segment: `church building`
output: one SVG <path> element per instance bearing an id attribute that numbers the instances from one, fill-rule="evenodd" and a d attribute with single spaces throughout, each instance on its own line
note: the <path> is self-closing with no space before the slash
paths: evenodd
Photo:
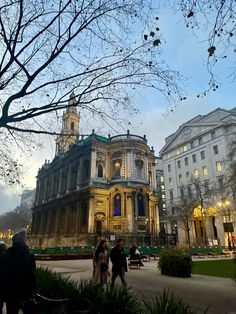
<path id="1" fill-rule="evenodd" d="M 90 136 L 84 137 L 79 136 L 79 127 L 80 117 L 77 112 L 75 96 L 72 92 L 69 102 L 70 105 L 63 114 L 63 122 L 61 134 L 56 140 L 56 155 L 52 162 L 46 162 L 38 171 L 35 203 L 33 209 L 31 236 L 31 246 L 55 247 L 89 245 L 95 245 L 100 237 L 104 237 L 111 241 L 121 237 L 128 244 L 153 244 L 159 233 L 159 218 L 157 200 L 155 165 L 156 159 L 153 148 L 148 147 L 146 136 L 132 135 L 128 130 L 126 134 L 105 137 L 97 134 L 93 130 Z"/>

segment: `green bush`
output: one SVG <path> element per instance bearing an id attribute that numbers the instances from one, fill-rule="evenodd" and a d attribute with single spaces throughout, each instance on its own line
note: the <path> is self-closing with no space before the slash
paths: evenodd
<path id="1" fill-rule="evenodd" d="M 143 302 L 145 307 L 144 309 L 144 313 L 149 314 L 196 314 L 196 312 L 192 310 L 190 306 L 186 304 L 181 300 L 177 298 L 174 297 L 173 294 L 168 291 L 164 290 L 164 292 L 160 293 L 153 297 L 147 299 L 145 298 L 144 297 Z"/>
<path id="2" fill-rule="evenodd" d="M 192 261 L 191 256 L 177 249 L 170 249 L 172 250 L 167 250 L 162 252 L 159 259 L 158 266 L 161 271 L 161 274 L 166 275 L 177 277 L 191 277 L 192 263 Z"/>
<path id="3" fill-rule="evenodd" d="M 100 285 L 88 280 L 82 280 L 78 281 L 72 280 L 48 268 L 39 268 L 37 271 L 38 293 L 50 299 L 68 299 L 67 301 L 61 302 L 44 302 L 40 301 L 40 313 L 51 313 L 49 314 L 58 313 L 56 314 L 76 313 L 97 314 L 114 313 L 135 314 L 142 313 L 140 310 L 140 302 L 134 295 L 131 289 L 117 288 L 111 289 L 110 286 L 102 287 Z"/>

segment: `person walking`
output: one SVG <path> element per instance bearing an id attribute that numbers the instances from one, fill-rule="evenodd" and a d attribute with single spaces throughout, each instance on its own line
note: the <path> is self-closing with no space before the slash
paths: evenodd
<path id="1" fill-rule="evenodd" d="M 118 239 L 116 243 L 116 246 L 111 250 L 110 257 L 111 261 L 113 265 L 112 268 L 112 272 L 111 287 L 115 287 L 114 286 L 117 276 L 119 276 L 121 280 L 123 287 L 126 287 L 127 285 L 125 278 L 125 272 L 129 271 L 128 270 L 127 266 L 127 262 L 123 247 L 123 243 L 122 239 Z"/>
<path id="2" fill-rule="evenodd" d="M 0 241 L 0 314 L 2 314 L 3 309 L 3 305 L 5 301 L 5 293 L 6 275 L 6 246 L 4 242 L 2 241 Z"/>
<path id="3" fill-rule="evenodd" d="M 21 308 L 24 314 L 33 314 L 32 304 L 30 301 L 33 297 L 36 290 L 36 268 L 35 257 L 30 251 L 28 247 L 25 242 L 26 240 L 26 234 L 24 230 L 15 234 L 12 239 L 12 247 L 8 248 L 7 251 L 6 262 L 7 260 L 7 275 L 6 296 L 7 314 L 17 314 Z"/>
<path id="4" fill-rule="evenodd" d="M 109 273 L 108 268 L 109 270 L 109 257 L 106 240 L 101 240 L 96 250 L 95 251 L 93 259 L 93 268 L 94 266 L 93 279 L 94 281 L 101 284 L 102 285 L 107 284 Z"/>

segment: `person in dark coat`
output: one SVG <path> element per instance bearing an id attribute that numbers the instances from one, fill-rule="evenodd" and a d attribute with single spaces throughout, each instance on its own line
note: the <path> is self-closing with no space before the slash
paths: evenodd
<path id="1" fill-rule="evenodd" d="M 3 306 L 5 299 L 5 293 L 6 275 L 6 246 L 4 242 L 2 241 L 0 241 L 0 314 L 2 314 Z"/>
<path id="2" fill-rule="evenodd" d="M 118 275 L 120 277 L 123 287 L 126 287 L 127 285 L 125 278 L 125 272 L 129 271 L 128 270 L 127 266 L 127 262 L 126 257 L 124 252 L 122 239 L 118 239 L 116 243 L 116 245 L 111 251 L 110 255 L 110 259 L 113 265 L 112 268 L 112 272 L 111 287 L 114 287 L 115 281 Z"/>
<path id="3" fill-rule="evenodd" d="M 7 309 L 7 314 L 18 314 L 19 309 L 22 309 L 24 314 L 32 314 L 32 303 L 30 304 L 29 300 L 33 299 L 33 296 L 36 291 L 36 268 L 35 257 L 30 251 L 28 247 L 25 242 L 26 238 L 26 234 L 25 231 L 21 231 L 13 236 L 12 241 L 13 245 L 7 251 L 7 290 L 6 288 L 7 295 L 6 299 Z"/>

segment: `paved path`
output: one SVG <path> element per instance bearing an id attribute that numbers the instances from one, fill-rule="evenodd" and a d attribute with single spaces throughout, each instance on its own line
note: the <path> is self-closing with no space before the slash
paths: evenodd
<path id="1" fill-rule="evenodd" d="M 165 288 L 171 290 L 175 296 L 181 297 L 186 302 L 196 309 L 199 313 L 203 313 L 209 307 L 207 314 L 236 314 L 236 284 L 230 279 L 198 275 L 194 275 L 190 278 L 178 278 L 162 276 L 157 268 L 157 261 L 152 261 L 150 262 L 146 262 L 144 267 L 139 270 L 129 270 L 126 276 L 129 287 L 130 286 L 141 295 L 148 296 L 153 295 L 157 292 L 161 291 Z M 71 260 L 69 261 L 41 261 L 36 263 L 39 265 L 45 265 L 50 266 L 57 271 L 70 275 L 73 279 L 88 278 L 92 277 L 92 260 Z"/>

